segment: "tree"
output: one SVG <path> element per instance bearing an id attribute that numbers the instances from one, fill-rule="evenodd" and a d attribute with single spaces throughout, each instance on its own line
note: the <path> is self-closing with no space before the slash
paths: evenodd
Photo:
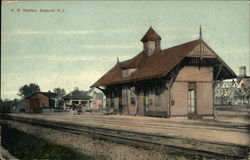
<path id="1" fill-rule="evenodd" d="M 250 98 L 250 86 L 245 86 L 242 88 L 243 92 L 243 96 L 247 99 L 248 103 L 249 106 Z"/>
<path id="2" fill-rule="evenodd" d="M 58 88 L 54 88 L 53 90 L 54 94 L 55 92 L 58 98 L 62 98 L 66 93 L 66 91 L 62 88 L 56 87 Z"/>
<path id="3" fill-rule="evenodd" d="M 11 110 L 12 101 L 8 99 L 5 99 L 3 102 L 1 99 L 0 104 L 0 113 L 9 113 Z"/>
<path id="4" fill-rule="evenodd" d="M 0 99 L 0 113 L 4 113 L 5 107 L 4 108 L 4 103 L 2 99 Z"/>
<path id="5" fill-rule="evenodd" d="M 29 85 L 25 85 L 21 87 L 20 87 L 18 95 L 22 97 L 23 98 L 27 97 L 35 93 L 40 91 L 40 89 L 39 85 L 34 83 L 30 83 Z"/>

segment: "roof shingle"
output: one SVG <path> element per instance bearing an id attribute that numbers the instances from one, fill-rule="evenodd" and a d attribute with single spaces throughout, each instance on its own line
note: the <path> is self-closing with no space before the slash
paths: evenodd
<path id="1" fill-rule="evenodd" d="M 202 43 L 210 49 L 216 56 L 219 61 L 224 64 L 225 67 L 230 74 L 230 78 L 234 78 L 236 75 L 208 45 L 202 40 L 199 39 L 192 41 L 179 45 L 163 50 L 159 50 L 154 53 L 150 56 L 149 56 L 143 51 L 131 59 L 121 62 L 117 64 L 112 68 L 90 87 L 106 86 L 109 85 L 125 83 L 133 81 L 137 81 L 147 79 L 161 77 L 167 74 L 189 54 L 196 46 Z M 130 68 L 137 68 L 137 70 L 128 77 L 122 77 L 122 70 Z"/>
<path id="2" fill-rule="evenodd" d="M 92 87 L 109 85 L 111 84 L 122 83 L 130 81 L 146 79 L 154 77 L 159 77 L 167 73 L 173 69 L 194 47 L 198 42 L 196 40 L 180 45 L 176 46 L 163 50 L 157 52 L 148 57 L 144 51 L 143 51 L 133 58 L 129 60 L 117 64 L 112 68 L 94 84 L 93 83 Z M 121 73 L 122 69 L 126 69 L 129 68 L 137 68 L 137 71 L 130 75 L 129 77 L 123 78 Z"/>

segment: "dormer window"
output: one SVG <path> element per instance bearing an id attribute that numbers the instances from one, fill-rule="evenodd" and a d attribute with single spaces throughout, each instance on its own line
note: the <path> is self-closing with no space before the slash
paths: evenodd
<path id="1" fill-rule="evenodd" d="M 123 69 L 122 72 L 122 77 L 124 78 L 128 77 L 138 69 L 136 68 L 131 68 L 127 69 Z"/>

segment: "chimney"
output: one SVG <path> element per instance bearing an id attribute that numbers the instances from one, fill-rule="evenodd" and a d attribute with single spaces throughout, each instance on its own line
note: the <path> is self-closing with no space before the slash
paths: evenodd
<path id="1" fill-rule="evenodd" d="M 241 66 L 239 69 L 239 77 L 246 77 L 246 66 Z"/>
<path id="2" fill-rule="evenodd" d="M 160 45 L 161 41 L 161 38 L 155 31 L 152 27 L 150 27 L 146 34 L 145 34 L 141 40 L 143 42 L 144 48 L 143 50 L 146 51 L 147 55 L 150 56 L 156 51 L 162 50 L 161 49 Z"/>

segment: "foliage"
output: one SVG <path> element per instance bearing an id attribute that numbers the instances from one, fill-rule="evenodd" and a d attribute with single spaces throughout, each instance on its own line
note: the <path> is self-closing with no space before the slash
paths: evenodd
<path id="1" fill-rule="evenodd" d="M 246 97 L 248 101 L 248 105 L 250 102 L 250 86 L 246 87 L 243 87 L 242 91 L 243 89 L 243 94 L 242 95 Z"/>
<path id="2" fill-rule="evenodd" d="M 11 110 L 12 101 L 8 99 L 5 99 L 3 102 L 1 98 L 0 105 L 0 113 L 9 113 Z"/>
<path id="3" fill-rule="evenodd" d="M 244 87 L 243 90 L 245 96 L 250 97 L 250 86 L 246 87 Z"/>
<path id="4" fill-rule="evenodd" d="M 24 106 L 22 105 L 22 101 L 20 99 L 16 99 L 12 100 L 6 99 L 4 100 L 0 99 L 0 113 L 9 113 L 13 111 L 13 109 L 17 111 L 17 110 L 21 111 L 19 110 L 24 110 Z"/>
<path id="5" fill-rule="evenodd" d="M 29 160 L 32 159 L 54 159 L 58 160 L 63 159 L 73 159 L 90 160 L 94 160 L 94 158 L 83 154 L 72 149 L 64 147 L 65 146 L 49 143 L 42 139 L 39 139 L 33 136 L 15 129 L 11 128 L 2 125 L 3 129 L 2 138 L 2 146 L 8 150 L 12 155 L 19 159 Z"/>
<path id="6" fill-rule="evenodd" d="M 40 91 L 40 89 L 39 85 L 34 83 L 30 83 L 28 86 L 27 84 L 21 87 L 20 87 L 18 95 L 22 97 L 23 98 L 27 97 L 35 93 Z"/>
<path id="7" fill-rule="evenodd" d="M 58 88 L 54 88 L 53 90 L 54 94 L 55 92 L 57 96 L 59 98 L 62 98 L 65 94 L 66 96 L 66 91 L 62 88 L 56 87 Z"/>

